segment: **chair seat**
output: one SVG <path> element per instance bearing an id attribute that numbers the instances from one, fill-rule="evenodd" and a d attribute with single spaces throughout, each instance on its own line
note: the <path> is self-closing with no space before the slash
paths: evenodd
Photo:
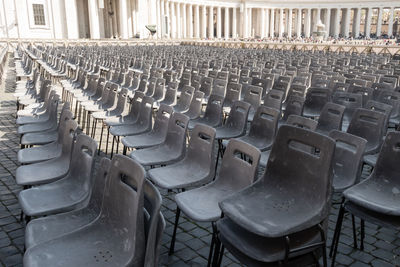
<path id="1" fill-rule="evenodd" d="M 211 121 L 205 118 L 201 118 L 194 120 L 190 120 L 188 124 L 188 129 L 192 130 L 197 124 L 203 124 L 212 127 L 216 127 L 220 125 L 221 123 L 219 122 Z"/>
<path id="2" fill-rule="evenodd" d="M 63 235 L 74 231 L 88 224 L 96 219 L 99 214 L 100 210 L 98 210 L 83 208 L 84 209 L 74 210 L 69 212 L 57 214 L 51 216 L 43 217 L 30 221 L 27 225 L 25 231 L 25 245 L 26 249 L 36 246 L 38 244 L 46 242 L 54 239 Z"/>
<path id="3" fill-rule="evenodd" d="M 162 144 L 165 140 L 165 136 L 158 135 L 154 134 L 151 132 L 152 133 L 148 133 L 137 135 L 129 136 L 122 138 L 122 142 L 124 146 L 132 148 L 138 148 L 136 149 L 146 148 Z"/>
<path id="4" fill-rule="evenodd" d="M 271 150 L 269 150 L 261 152 L 261 155 L 259 165 L 263 167 L 267 167 L 266 166 L 268 162 Z"/>
<path id="5" fill-rule="evenodd" d="M 127 136 L 145 133 L 146 132 L 150 130 L 149 128 L 148 130 L 148 125 L 135 123 L 136 124 L 122 125 L 117 125 L 110 128 L 110 133 L 115 136 Z"/>
<path id="6" fill-rule="evenodd" d="M 367 164 L 371 166 L 375 166 L 379 155 L 379 153 L 375 154 L 369 155 L 365 155 L 363 158 L 363 161 Z"/>
<path id="7" fill-rule="evenodd" d="M 31 105 L 30 105 L 22 110 L 18 110 L 17 115 L 18 119 L 20 117 L 28 116 L 31 117 L 35 115 L 39 115 L 44 113 L 45 110 L 43 106 L 43 103 L 36 103 Z"/>
<path id="8" fill-rule="evenodd" d="M 196 221 L 205 222 L 210 222 L 217 221 L 221 216 L 221 210 L 218 205 L 219 202 L 223 200 L 227 197 L 232 193 L 231 189 L 227 187 L 215 187 L 208 183 L 208 185 L 195 189 L 177 194 L 175 197 L 175 200 L 179 208 L 188 216 L 192 219 Z"/>
<path id="9" fill-rule="evenodd" d="M 217 128 L 216 129 L 216 139 L 226 139 L 235 138 L 240 136 L 244 134 L 240 129 L 227 128 L 227 127 L 222 126 Z"/>
<path id="10" fill-rule="evenodd" d="M 155 183 L 157 186 L 168 189 L 173 189 L 186 188 L 190 186 L 194 186 L 203 184 L 209 182 L 209 170 L 203 168 L 194 164 L 188 164 L 184 162 L 180 162 L 166 167 L 152 169 L 148 171 L 148 175 L 151 181 Z"/>
<path id="11" fill-rule="evenodd" d="M 70 211 L 78 207 L 83 205 L 85 200 L 90 196 L 87 191 L 82 188 L 81 184 L 68 182 L 71 178 L 68 176 L 60 180 L 53 183 L 32 188 L 21 191 L 19 195 L 19 202 L 24 213 L 29 216 L 39 216 L 48 215 Z"/>
<path id="12" fill-rule="evenodd" d="M 21 144 L 24 145 L 41 145 L 50 143 L 57 140 L 58 138 L 58 132 L 57 130 L 53 130 L 51 131 L 32 133 L 27 133 L 22 136 L 21 140 Z"/>
<path id="13" fill-rule="evenodd" d="M 108 126 L 112 126 L 123 125 L 132 124 L 136 122 L 136 119 L 131 117 L 132 116 L 125 115 L 127 116 L 121 116 L 108 118 L 105 120 L 105 124 Z"/>
<path id="14" fill-rule="evenodd" d="M 285 237 L 271 238 L 266 238 L 247 231 L 228 218 L 223 218 L 217 222 L 217 227 L 219 231 L 219 235 L 222 240 L 224 245 L 227 243 L 234 247 L 242 253 L 255 260 L 267 263 L 271 263 L 284 260 L 285 254 Z M 291 250 L 313 244 L 321 241 L 320 234 L 318 227 L 313 227 L 306 230 L 289 236 L 290 240 L 290 248 Z M 290 258 L 296 257 L 300 253 L 290 253 Z M 303 250 L 301 254 L 305 253 Z M 280 265 L 278 264 L 274 266 Z"/>
<path id="15" fill-rule="evenodd" d="M 174 149 L 162 144 L 160 145 L 144 149 L 137 150 L 131 152 L 130 157 L 134 159 L 144 166 L 154 165 L 169 164 L 173 163 L 181 159 L 185 155 L 182 155 L 181 151 L 177 151 Z"/>
<path id="16" fill-rule="evenodd" d="M 367 179 L 352 187 L 348 189 L 343 193 L 346 199 L 347 199 L 362 207 L 381 213 L 389 215 L 398 216 L 400 215 L 400 187 L 397 187 L 392 183 L 385 182 L 386 178 L 381 176 L 377 182 L 377 178 L 373 179 Z"/>
<path id="17" fill-rule="evenodd" d="M 19 126 L 17 131 L 20 135 L 22 134 L 39 132 L 55 130 L 57 126 L 57 123 L 52 121 L 45 121 L 47 122 L 31 124 L 26 124 Z"/>
<path id="18" fill-rule="evenodd" d="M 45 121 L 49 120 L 49 116 L 48 114 L 44 114 L 40 115 L 33 114 L 32 116 L 18 116 L 17 121 L 16 119 L 16 124 L 20 125 L 27 124 L 33 124 L 47 122 Z"/>
<path id="19" fill-rule="evenodd" d="M 135 244 L 127 243 L 129 234 L 122 229 L 113 229 L 108 225 L 102 224 L 99 217 L 96 222 L 67 235 L 36 246 L 29 249 L 25 252 L 23 263 L 25 267 L 42 266 L 128 266 L 133 255 L 125 253 L 127 245 L 132 246 Z"/>
<path id="20" fill-rule="evenodd" d="M 61 156 L 62 146 L 62 145 L 57 142 L 56 142 L 51 143 L 46 145 L 29 148 L 22 149 L 18 151 L 17 157 L 20 164 L 29 164 L 52 159 Z"/>
<path id="21" fill-rule="evenodd" d="M 41 162 L 34 164 L 30 165 L 26 165 L 18 167 L 16 171 L 16 180 L 17 184 L 22 185 L 35 185 L 53 182 L 65 176 L 68 172 L 70 161 L 69 157 L 64 157 L 60 158 L 56 158 L 48 161 Z"/>

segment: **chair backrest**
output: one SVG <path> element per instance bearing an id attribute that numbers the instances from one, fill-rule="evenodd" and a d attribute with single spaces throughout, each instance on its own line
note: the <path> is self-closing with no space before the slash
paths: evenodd
<path id="1" fill-rule="evenodd" d="M 172 86 L 168 86 L 167 90 L 165 92 L 165 96 L 164 100 L 161 101 L 161 103 L 172 106 L 175 105 L 176 105 L 177 99 L 177 89 L 173 87 Z M 170 85 L 172 83 L 168 84 Z"/>
<path id="2" fill-rule="evenodd" d="M 262 96 L 264 96 L 271 90 L 273 83 L 273 81 L 268 79 L 257 78 L 253 78 L 252 81 L 252 85 L 258 86 L 262 88 Z"/>
<path id="3" fill-rule="evenodd" d="M 161 210 L 160 212 L 162 199 L 160 194 L 158 190 L 150 181 L 146 179 L 145 181 L 143 190 L 144 194 L 144 222 L 146 245 L 145 258 L 143 266 L 150 267 L 157 267 L 158 265 L 160 254 L 161 238 L 165 227 L 165 223 Z"/>
<path id="4" fill-rule="evenodd" d="M 143 207 L 144 209 L 144 195 L 145 171 L 141 165 L 129 157 L 117 154 L 113 157 L 107 180 L 102 208 L 100 216 L 104 220 L 116 231 L 127 233 L 120 237 L 120 242 L 124 244 L 128 244 L 124 252 L 130 254 L 131 258 L 127 265 L 138 266 L 143 266 L 144 262 L 146 245 L 145 243 L 144 218 Z"/>
<path id="5" fill-rule="evenodd" d="M 132 117 L 133 119 L 137 119 L 141 108 L 141 104 L 145 96 L 143 92 L 137 91 L 136 91 L 131 102 L 131 108 L 128 116 Z"/>
<path id="6" fill-rule="evenodd" d="M 231 107 L 234 101 L 240 100 L 241 91 L 242 89 L 242 85 L 237 83 L 228 83 L 225 97 L 224 106 Z"/>
<path id="7" fill-rule="evenodd" d="M 331 93 L 329 89 L 323 88 L 309 88 L 306 95 L 306 99 L 304 103 L 304 109 L 303 113 L 309 114 L 313 116 L 318 116 L 322 110 L 325 104 L 330 101 L 331 97 Z"/>
<path id="8" fill-rule="evenodd" d="M 142 125 L 147 125 L 150 129 L 152 125 L 152 112 L 153 108 L 154 100 L 152 97 L 146 96 L 142 100 L 137 122 L 138 123 Z"/>
<path id="9" fill-rule="evenodd" d="M 105 157 L 103 157 L 100 161 L 100 163 L 95 175 L 94 180 L 91 197 L 88 204 L 87 208 L 95 212 L 100 212 L 102 203 L 103 201 L 104 191 L 106 183 L 106 178 L 109 172 L 111 164 L 111 160 Z"/>
<path id="10" fill-rule="evenodd" d="M 242 101 L 235 101 L 231 108 L 228 119 L 226 121 L 224 125 L 224 127 L 240 130 L 243 134 L 246 130 L 247 122 L 248 115 L 250 110 L 250 104 L 246 102 Z"/>
<path id="11" fill-rule="evenodd" d="M 289 98 L 288 97 L 286 108 L 283 116 L 283 120 L 286 121 L 289 116 L 292 115 L 301 115 L 303 112 L 303 110 L 305 99 L 306 98 L 294 95 Z"/>
<path id="12" fill-rule="evenodd" d="M 199 90 L 205 93 L 206 98 L 207 97 L 211 94 L 213 82 L 213 78 L 209 77 L 203 77 L 201 82 L 201 86 Z"/>
<path id="13" fill-rule="evenodd" d="M 192 100 L 195 89 L 193 87 L 186 85 L 185 85 L 182 90 L 181 94 L 176 106 L 183 110 L 187 110 L 189 107 Z"/>
<path id="14" fill-rule="evenodd" d="M 91 192 L 92 184 L 92 180 L 90 179 L 95 161 L 94 162 L 95 153 L 96 155 L 97 143 L 92 138 L 83 134 L 77 136 L 72 150 L 70 166 L 69 171 L 70 179 L 80 182 L 82 186 L 87 192 Z"/>
<path id="15" fill-rule="evenodd" d="M 257 148 L 261 150 L 265 150 L 267 148 L 272 144 L 276 134 L 278 122 L 280 115 L 280 111 L 274 108 L 263 106 L 259 106 L 257 110 L 251 123 L 249 132 L 248 136 L 258 140 L 260 140 L 256 142 L 258 143 Z"/>
<path id="16" fill-rule="evenodd" d="M 323 134 L 328 135 L 330 131 L 335 130 L 341 130 L 342 126 L 343 116 L 345 108 L 344 106 L 330 102 L 327 102 L 321 112 L 316 129 L 316 131 Z"/>
<path id="17" fill-rule="evenodd" d="M 212 89 L 211 94 L 216 95 L 218 95 L 225 96 L 226 92 L 227 82 L 227 80 L 218 79 L 214 79 Z"/>
<path id="18" fill-rule="evenodd" d="M 341 105 L 345 107 L 345 109 L 343 115 L 343 120 L 347 122 L 349 122 L 351 119 L 354 112 L 357 108 L 361 108 L 363 103 L 362 102 L 362 96 L 361 94 L 345 92 L 337 92 L 333 95 L 332 100 L 332 102 Z"/>
<path id="19" fill-rule="evenodd" d="M 152 131 L 154 133 L 160 136 L 166 136 L 168 130 L 169 120 L 173 113 L 173 108 L 170 106 L 163 104 L 161 104 L 158 110 L 154 120 L 154 125 Z"/>
<path id="20" fill-rule="evenodd" d="M 203 124 L 197 124 L 191 132 L 189 144 L 187 148 L 186 155 L 183 160 L 186 164 L 190 164 L 194 166 L 194 170 L 202 169 L 203 172 L 208 171 L 208 176 L 204 178 L 204 184 L 210 181 L 214 178 L 215 172 L 216 157 L 215 144 L 215 136 L 216 132 L 214 128 L 207 126 Z"/>
<path id="21" fill-rule="evenodd" d="M 187 127 L 189 120 L 187 116 L 180 113 L 173 113 L 169 120 L 168 128 L 166 138 L 164 144 L 165 145 L 167 145 L 171 150 L 177 151 L 179 150 L 183 153 L 179 153 L 183 156 L 185 155 L 186 141 L 186 135 Z"/>
<path id="22" fill-rule="evenodd" d="M 369 109 L 358 108 L 355 112 L 348 128 L 347 133 L 349 133 L 363 138 L 367 140 L 366 151 L 368 153 L 377 153 L 381 147 L 384 129 L 383 129 L 385 121 L 385 113 L 380 112 Z"/>
<path id="23" fill-rule="evenodd" d="M 374 91 L 372 88 L 366 87 L 356 86 L 354 86 L 348 90 L 350 93 L 354 93 L 361 94 L 362 96 L 363 103 L 363 107 L 365 107 L 367 102 L 370 100 L 372 100 Z"/>
<path id="24" fill-rule="evenodd" d="M 217 125 L 219 125 L 222 121 L 224 98 L 223 96 L 215 95 L 211 95 L 208 100 L 204 115 L 204 116 L 208 121 L 213 122 Z"/>
<path id="25" fill-rule="evenodd" d="M 243 101 L 248 103 L 250 104 L 252 109 L 257 109 L 261 102 L 262 94 L 262 88 L 258 86 L 250 85 L 248 85 L 246 89 L 246 92 Z"/>
<path id="26" fill-rule="evenodd" d="M 334 189 L 344 189 L 349 187 L 353 185 L 358 182 L 361 174 L 362 168 L 362 162 L 365 149 L 367 141 L 360 137 L 336 130 L 334 130 L 329 133 L 329 137 L 336 141 L 336 146 L 333 160 L 332 164 L 333 172 L 333 183 Z"/>
<path id="27" fill-rule="evenodd" d="M 218 175 L 216 179 L 213 183 L 218 186 L 219 185 L 227 185 L 235 191 L 237 191 L 251 184 L 255 181 L 257 174 L 257 169 L 260 157 L 260 151 L 253 146 L 242 141 L 235 139 L 230 139 L 226 148 L 224 155 Z M 247 158 L 248 160 L 243 159 Z"/>
<path id="28" fill-rule="evenodd" d="M 264 102 L 263 105 L 272 108 L 274 108 L 280 111 L 282 107 L 282 104 L 284 96 L 284 92 L 277 90 L 273 90 L 270 90 L 264 98 Z"/>
<path id="29" fill-rule="evenodd" d="M 388 133 L 383 144 L 377 160 L 377 162 L 371 175 L 371 178 L 380 180 L 379 183 L 388 183 L 393 185 L 393 188 L 399 187 L 399 180 L 400 166 L 399 162 L 400 156 L 400 131 L 394 131 Z M 393 192 L 392 193 L 397 195 L 397 193 Z"/>
<path id="30" fill-rule="evenodd" d="M 392 106 L 387 104 L 376 101 L 371 100 L 369 101 L 368 101 L 365 107 L 366 109 L 370 109 L 375 111 L 384 113 L 385 115 L 385 121 L 383 126 L 384 128 L 384 135 L 386 132 L 387 128 L 391 115 L 393 108 Z"/>
<path id="31" fill-rule="evenodd" d="M 298 127 L 307 129 L 314 132 L 317 126 L 317 121 L 304 117 L 297 115 L 290 115 L 287 120 L 286 123 L 286 124 Z"/>
<path id="32" fill-rule="evenodd" d="M 183 114 L 187 115 L 190 119 L 194 119 L 199 117 L 201 113 L 202 109 L 202 103 L 204 96 L 204 92 L 199 91 L 195 91 L 189 107 L 188 111 Z"/>

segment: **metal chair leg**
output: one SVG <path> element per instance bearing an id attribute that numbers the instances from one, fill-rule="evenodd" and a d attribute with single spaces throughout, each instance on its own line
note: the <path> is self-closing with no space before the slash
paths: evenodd
<path id="1" fill-rule="evenodd" d="M 177 228 L 179 223 L 179 219 L 181 211 L 179 207 L 177 207 L 176 210 L 176 214 L 174 227 L 173 234 L 171 241 L 169 252 L 169 255 L 172 255 L 174 253 L 174 249 L 175 245 L 176 237 Z"/>
<path id="2" fill-rule="evenodd" d="M 338 231 L 337 233 L 337 237 L 333 245 L 333 254 L 331 264 L 331 266 L 334 266 L 336 256 L 337 252 L 337 250 L 340 238 L 340 234 L 343 221 L 344 213 L 345 213 L 344 206 L 342 203 L 340 210 L 339 211 L 337 222 L 336 230 Z"/>

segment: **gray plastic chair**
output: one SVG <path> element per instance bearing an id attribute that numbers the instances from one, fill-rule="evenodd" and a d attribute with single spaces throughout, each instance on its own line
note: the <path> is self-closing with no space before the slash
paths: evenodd
<path id="1" fill-rule="evenodd" d="M 208 100 L 204 115 L 201 117 L 197 119 L 189 121 L 188 127 L 191 131 L 197 124 L 204 124 L 211 127 L 217 127 L 221 125 L 223 117 L 223 113 L 224 97 L 222 96 L 215 95 L 211 95 Z"/>
<path id="2" fill-rule="evenodd" d="M 24 257 L 24 266 L 138 266 L 143 266 L 145 255 L 145 240 L 143 220 L 143 190 L 145 179 L 145 171 L 140 165 L 126 157 L 121 155 L 116 155 L 113 159 L 111 166 L 109 177 L 106 184 L 104 197 L 100 215 L 90 224 L 75 231 L 50 241 L 31 248 L 26 251 Z M 122 181 L 122 176 L 129 185 Z M 43 253 L 49 256 L 43 258 Z"/>
<path id="3" fill-rule="evenodd" d="M 277 129 L 278 122 L 280 114 L 279 110 L 271 108 L 264 106 L 260 106 L 257 110 L 255 114 L 254 118 L 250 126 L 250 129 L 247 135 L 238 138 L 237 139 L 257 147 L 260 151 L 264 151 L 270 149 L 274 141 Z"/>
<path id="4" fill-rule="evenodd" d="M 325 105 L 321 112 L 321 113 L 318 119 L 318 123 L 316 129 L 316 131 L 322 134 L 327 135 L 333 130 L 341 130 L 342 128 L 343 115 L 345 110 L 345 106 L 344 106 L 330 102 L 329 102 L 325 104 Z"/>
<path id="5" fill-rule="evenodd" d="M 175 106 L 173 106 L 174 112 L 180 112 L 180 113 L 184 112 L 188 110 L 190 106 L 190 104 L 192 100 L 195 89 L 193 87 L 186 85 L 185 85 L 182 90 L 181 94 Z"/>
<path id="6" fill-rule="evenodd" d="M 63 138 L 64 142 L 62 143 L 61 154 L 57 157 L 53 158 L 49 160 L 36 163 L 28 165 L 24 165 L 17 168 L 16 173 L 16 184 L 27 186 L 32 185 L 37 185 L 41 184 L 48 183 L 58 180 L 63 177 L 67 174 L 70 167 L 71 157 L 71 153 L 73 149 L 75 136 L 75 130 L 73 130 L 77 128 L 77 124 L 74 120 L 66 121 L 66 127 L 63 134 Z M 65 130 L 69 129 L 69 131 Z"/>
<path id="7" fill-rule="evenodd" d="M 371 174 L 368 178 L 344 191 L 343 194 L 346 201 L 342 205 L 339 211 L 332 245 L 333 249 L 332 266 L 334 266 L 339 242 L 344 213 L 348 212 L 361 219 L 361 244 L 360 249 L 364 250 L 365 226 L 365 220 L 376 225 L 387 228 L 392 228 L 396 230 L 400 229 L 399 217 L 400 215 L 400 204 L 397 189 L 399 185 L 398 173 L 400 172 L 399 166 L 400 152 L 399 148 L 400 138 L 400 132 L 394 132 L 388 133 L 378 158 L 376 165 Z"/>
<path id="8" fill-rule="evenodd" d="M 385 117 L 383 129 L 383 134 L 387 134 L 386 133 L 391 115 L 393 110 L 393 107 L 390 105 L 376 101 L 371 100 L 369 101 L 368 101 L 365 107 L 367 109 L 368 109 L 383 113 L 385 114 Z"/>
<path id="9" fill-rule="evenodd" d="M 17 156 L 18 162 L 23 165 L 24 164 L 28 164 L 35 163 L 48 160 L 55 158 L 60 157 L 62 153 L 62 149 L 64 145 L 72 145 L 74 136 L 75 135 L 70 133 L 75 133 L 78 126 L 76 122 L 71 120 L 60 121 L 60 126 L 58 132 L 58 136 L 57 140 L 48 144 L 41 146 L 27 148 L 19 150 Z"/>
<path id="10" fill-rule="evenodd" d="M 172 107 L 162 104 L 157 112 L 155 119 L 154 126 L 150 132 L 137 135 L 129 136 L 122 138 L 121 140 L 124 147 L 123 153 L 126 154 L 127 148 L 134 148 L 138 149 L 143 148 L 159 145 L 164 142 L 167 135 L 169 120 L 173 113 Z"/>
<path id="11" fill-rule="evenodd" d="M 329 137 L 335 140 L 336 146 L 334 156 L 332 163 L 333 173 L 333 183 L 332 185 L 335 192 L 342 192 L 346 189 L 358 182 L 360 178 L 362 169 L 362 160 L 366 145 L 367 141 L 360 137 L 336 130 L 334 130 L 329 133 Z"/>
<path id="12" fill-rule="evenodd" d="M 164 167 L 152 169 L 148 171 L 148 176 L 153 183 L 162 188 L 171 189 L 179 189 L 186 188 L 190 186 L 198 186 L 209 182 L 214 178 L 215 164 L 215 130 L 208 126 L 199 124 L 195 126 L 190 136 L 190 139 L 185 156 L 181 161 Z"/>
<path id="13" fill-rule="evenodd" d="M 138 118 L 141 105 L 142 102 L 144 97 L 145 97 L 143 92 L 136 91 L 131 102 L 131 106 L 130 110 L 128 114 L 117 118 L 109 118 L 105 120 L 105 124 L 110 127 L 111 126 L 121 125 L 132 124 L 136 122 Z"/>
<path id="14" fill-rule="evenodd" d="M 373 154 L 378 153 L 380 149 L 383 141 L 383 135 L 385 119 L 385 114 L 380 112 L 375 111 L 361 108 L 358 108 L 355 112 L 349 126 L 347 133 L 349 133 L 363 138 L 367 140 L 367 142 L 365 150 L 365 154 Z"/>
<path id="15" fill-rule="evenodd" d="M 189 119 L 188 117 L 180 113 L 174 113 L 171 117 L 169 121 L 167 133 L 166 137 L 164 142 L 160 144 L 155 146 L 134 151 L 131 152 L 130 157 L 134 159 L 141 164 L 145 166 L 151 166 L 165 164 L 170 164 L 180 160 L 185 156 L 186 142 L 186 134 L 187 126 Z"/>
<path id="16" fill-rule="evenodd" d="M 295 95 L 291 95 L 286 102 L 286 106 L 284 114 L 282 120 L 285 121 L 286 121 L 289 116 L 292 115 L 302 115 L 304 107 L 305 98 Z"/>
<path id="17" fill-rule="evenodd" d="M 94 161 L 94 157 L 97 147 L 96 141 L 85 135 L 79 135 L 76 139 L 76 143 L 73 150 L 68 172 L 63 178 L 53 182 L 48 184 L 39 186 L 21 191 L 19 195 L 19 201 L 22 211 L 28 216 L 40 216 L 66 212 L 86 206 L 90 197 L 92 191 L 93 183 L 92 173 Z M 47 170 L 52 166 L 47 167 L 43 166 L 43 170 Z"/>
<path id="18" fill-rule="evenodd" d="M 310 117 L 318 117 L 320 114 L 325 104 L 331 100 L 331 93 L 329 89 L 325 88 L 319 88 L 315 87 L 313 88 L 309 88 L 307 92 L 306 97 L 304 104 L 303 116 Z"/>
<path id="19" fill-rule="evenodd" d="M 64 103 L 64 104 L 60 114 L 60 118 L 56 129 L 42 132 L 37 132 L 24 134 L 21 138 L 21 139 L 20 143 L 22 148 L 26 146 L 38 145 L 42 145 L 57 141 L 59 131 L 63 132 L 62 126 L 65 124 L 61 123 L 73 119 L 73 115 L 69 109 L 69 105 L 70 106 L 68 102 Z"/>
<path id="20" fill-rule="evenodd" d="M 250 108 L 248 118 L 249 121 L 252 121 L 254 116 L 255 112 L 260 105 L 261 104 L 262 92 L 262 88 L 257 86 L 252 85 L 248 85 L 250 86 L 247 86 L 245 95 L 244 96 L 243 101 L 248 103 L 251 105 Z"/>
<path id="21" fill-rule="evenodd" d="M 345 92 L 337 92 L 333 95 L 332 100 L 332 102 L 341 105 L 345 107 L 345 109 L 343 115 L 342 126 L 341 130 L 346 131 L 351 120 L 354 112 L 357 108 L 362 108 L 362 96 L 361 94 Z"/>
<path id="22" fill-rule="evenodd" d="M 225 97 L 227 85 L 227 80 L 219 79 L 214 79 L 211 94 L 214 95 L 219 95 Z"/>
<path id="23" fill-rule="evenodd" d="M 203 92 L 204 92 L 206 98 L 208 98 L 211 94 L 213 82 L 213 78 L 209 77 L 203 77 L 201 82 L 201 86 L 199 90 Z"/>
<path id="24" fill-rule="evenodd" d="M 202 104 L 204 96 L 204 93 L 200 91 L 195 91 L 192 98 L 191 103 L 188 110 L 185 112 L 183 114 L 189 117 L 190 120 L 193 120 L 199 118 L 201 114 L 202 108 Z"/>
<path id="25" fill-rule="evenodd" d="M 268 107 L 270 108 L 274 108 L 280 111 L 281 111 L 282 107 L 282 103 L 284 99 L 284 94 L 282 91 L 276 90 L 270 90 L 264 98 L 263 101 L 263 105 Z"/>
<path id="26" fill-rule="evenodd" d="M 264 238 L 266 242 L 257 244 L 267 244 L 269 239 L 280 238 L 288 236 L 322 224 L 329 214 L 331 194 L 331 163 L 335 147 L 334 141 L 330 138 L 314 132 L 296 127 L 284 125 L 279 130 L 271 152 L 271 156 L 263 177 L 249 187 L 220 201 L 221 211 L 236 224 L 247 231 Z M 301 255 L 300 251 L 309 252 L 310 248 L 306 242 L 296 250 L 291 251 L 293 241 L 289 239 L 288 249 L 278 243 L 276 247 L 281 249 L 267 254 L 265 250 L 251 250 L 253 257 L 264 262 L 273 262 L 286 260 L 294 251 L 297 255 Z M 321 233 L 322 240 L 314 241 L 315 249 L 323 248 L 324 263 L 326 267 L 325 240 L 325 233 Z M 300 149 L 297 143 L 314 149 L 307 150 Z M 243 245 L 239 241 L 235 246 L 243 249 Z M 309 151 L 318 151 L 318 155 Z"/>
<path id="27" fill-rule="evenodd" d="M 230 111 L 230 109 L 234 102 L 240 100 L 241 91 L 242 89 L 242 85 L 237 83 L 228 83 L 227 88 L 226 94 L 224 102 L 224 111 L 225 113 L 229 113 Z"/>
<path id="28" fill-rule="evenodd" d="M 54 100 L 55 94 L 56 94 L 54 90 L 48 90 L 48 93 L 43 103 L 38 103 L 37 108 L 33 107 L 30 109 L 28 105 L 28 107 L 18 111 L 17 117 L 16 124 L 21 125 L 31 123 L 42 123 L 50 119 L 51 114 L 50 112 L 51 110 L 50 105 L 53 98 Z M 21 113 L 24 111 L 26 113 Z"/>
<path id="29" fill-rule="evenodd" d="M 106 183 L 106 178 L 109 172 L 111 161 L 105 157 L 101 159 L 93 184 L 92 194 L 89 202 L 86 207 L 68 212 L 57 214 L 50 216 L 38 218 L 31 221 L 27 224 L 25 231 L 25 248 L 28 249 L 37 245 L 57 238 L 68 233 L 70 233 L 94 221 L 100 213 L 103 197 L 104 190 Z"/>
<path id="30" fill-rule="evenodd" d="M 177 91 L 176 87 L 172 86 L 172 82 L 170 82 L 168 86 L 168 87 L 165 92 L 165 96 L 164 98 L 160 103 L 160 105 L 163 104 L 170 106 L 172 106 L 176 105 L 177 101 Z"/>
<path id="31" fill-rule="evenodd" d="M 213 226 L 213 234 L 211 242 L 209 262 L 210 264 L 211 254 L 216 238 L 216 233 L 215 222 L 220 218 L 222 214 L 220 209 L 218 203 L 233 194 L 241 190 L 252 183 L 255 179 L 257 174 L 257 168 L 260 156 L 260 151 L 256 148 L 239 140 L 231 139 L 227 146 L 225 154 L 222 160 L 221 167 L 217 176 L 214 181 L 204 186 L 177 194 L 175 198 L 177 207 L 174 234 L 173 235 L 170 248 L 170 254 L 174 253 L 174 246 L 175 236 L 181 210 L 191 219 L 200 222 L 211 222 Z M 249 158 L 248 162 L 242 158 Z"/>

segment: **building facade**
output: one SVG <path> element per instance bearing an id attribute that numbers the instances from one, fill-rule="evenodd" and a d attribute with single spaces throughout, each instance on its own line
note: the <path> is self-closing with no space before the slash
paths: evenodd
<path id="1" fill-rule="evenodd" d="M 311 37 L 317 31 L 317 27 L 322 25 L 324 37 L 387 37 L 400 35 L 400 0 L 379 1 L 373 0 L 266 0 L 166 0 L 0 0 L 0 38 L 55 39 L 102 39 L 111 38 L 128 39 L 135 38 L 210 39 L 266 38 L 282 38 Z M 152 37 L 146 26 L 155 25 L 157 33 Z"/>

